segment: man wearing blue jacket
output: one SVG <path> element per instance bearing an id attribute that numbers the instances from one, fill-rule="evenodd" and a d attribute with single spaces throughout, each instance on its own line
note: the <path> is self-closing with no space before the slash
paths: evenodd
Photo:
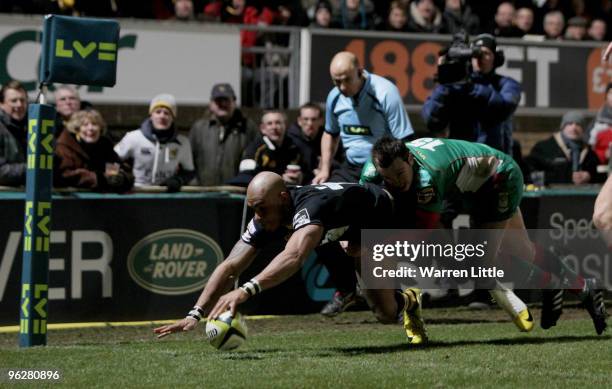
<path id="1" fill-rule="evenodd" d="M 450 82 L 441 76 L 441 83 L 437 85 L 422 107 L 422 115 L 428 129 L 433 135 L 485 144 L 512 156 L 512 133 L 513 129 L 512 116 L 520 101 L 522 89 L 520 84 L 514 79 L 496 74 L 496 69 L 504 64 L 503 52 L 497 49 L 496 38 L 490 34 L 480 34 L 472 42 L 472 47 L 479 48 L 479 55 L 472 56 L 471 65 L 463 79 Z M 447 202 L 442 216 L 443 224 L 448 227 L 457 215 L 457 204 Z M 487 294 L 477 291 L 471 307 L 484 307 L 489 305 Z M 439 62 L 440 66 L 439 75 L 443 74 L 441 65 L 451 62 L 449 56 L 440 56 Z"/>
<path id="2" fill-rule="evenodd" d="M 438 85 L 424 104 L 422 110 L 422 115 L 429 130 L 435 134 L 443 134 L 446 130 L 449 138 L 483 143 L 511 155 L 512 147 L 512 116 L 520 101 L 522 89 L 520 84 L 514 79 L 496 74 L 495 69 L 503 64 L 503 52 L 497 50 L 496 38 L 489 34 L 483 34 L 476 37 L 473 42 L 473 46 L 480 48 L 481 55 L 472 58 L 472 71 L 465 80 Z"/>

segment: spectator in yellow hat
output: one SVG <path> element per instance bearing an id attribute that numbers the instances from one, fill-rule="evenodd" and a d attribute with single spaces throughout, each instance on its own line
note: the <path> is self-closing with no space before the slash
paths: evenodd
<path id="1" fill-rule="evenodd" d="M 145 119 L 139 129 L 128 132 L 119 143 L 115 146 L 115 150 L 121 159 L 125 161 L 132 161 L 133 172 L 135 179 L 135 186 L 154 185 L 166 186 L 169 192 L 175 192 L 180 190 L 181 186 L 186 185 L 195 175 L 191 146 L 188 138 L 177 133 L 174 123 L 177 116 L 177 106 L 174 96 L 167 94 L 160 94 L 153 98 L 149 107 L 149 117 Z"/>

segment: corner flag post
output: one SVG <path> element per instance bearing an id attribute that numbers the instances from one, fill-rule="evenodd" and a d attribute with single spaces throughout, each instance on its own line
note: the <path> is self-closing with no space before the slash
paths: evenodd
<path id="1" fill-rule="evenodd" d="M 27 163 L 23 248 L 22 281 L 20 300 L 20 317 L 19 346 L 26 347 L 46 344 L 47 325 L 48 281 L 51 217 L 53 164 L 53 148 L 56 111 L 53 106 L 45 104 L 46 86 L 52 83 L 62 83 L 113 87 L 116 81 L 117 52 L 120 31 L 118 22 L 114 20 L 47 15 L 44 20 L 39 77 L 41 88 L 38 104 L 32 104 L 28 110 Z"/>
<path id="2" fill-rule="evenodd" d="M 27 161 L 24 230 L 23 247 L 22 282 L 20 298 L 20 310 L 19 343 L 21 347 L 26 347 L 46 344 L 47 324 L 48 278 L 50 237 L 54 129 L 56 112 L 55 108 L 46 104 L 32 104 L 28 110 Z"/>

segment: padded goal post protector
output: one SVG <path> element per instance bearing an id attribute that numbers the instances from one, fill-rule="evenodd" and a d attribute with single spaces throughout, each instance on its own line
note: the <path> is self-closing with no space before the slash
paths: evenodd
<path id="1" fill-rule="evenodd" d="M 120 30 L 118 21 L 105 19 L 83 18 L 53 15 L 47 15 L 44 21 L 41 56 L 41 62 L 39 78 L 41 83 L 62 83 L 110 87 L 115 86 L 119 35 Z"/>
<path id="2" fill-rule="evenodd" d="M 19 343 L 21 347 L 27 347 L 46 344 L 47 340 L 48 300 L 48 284 L 52 203 L 53 149 L 56 113 L 55 107 L 44 104 L 31 104 L 28 109 L 27 161 L 26 180 L 25 209 L 23 236 L 22 284 L 21 288 L 20 301 Z"/>

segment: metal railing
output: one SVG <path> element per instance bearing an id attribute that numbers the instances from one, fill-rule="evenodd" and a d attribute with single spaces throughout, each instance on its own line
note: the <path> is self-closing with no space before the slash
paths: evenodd
<path id="1" fill-rule="evenodd" d="M 294 27 L 266 26 L 267 27 L 240 25 L 241 31 L 253 31 L 258 34 L 257 45 L 252 47 L 242 47 L 242 94 L 243 105 L 264 109 L 273 108 L 294 108 L 299 105 L 300 43 L 300 28 Z"/>

